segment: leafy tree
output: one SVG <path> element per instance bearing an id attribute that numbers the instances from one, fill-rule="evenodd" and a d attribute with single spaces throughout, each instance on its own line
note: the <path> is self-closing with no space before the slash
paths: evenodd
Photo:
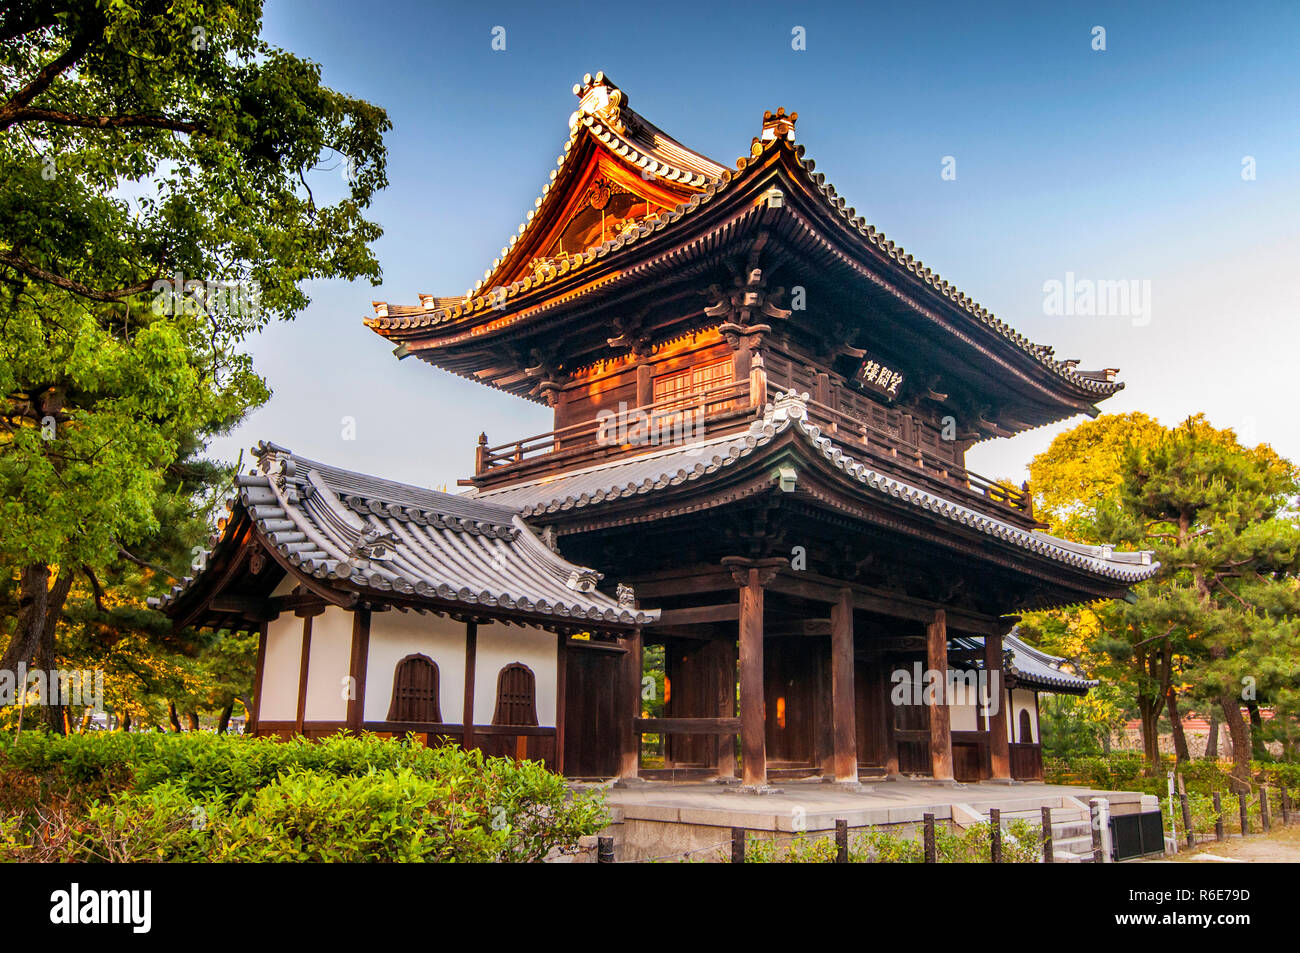
<path id="1" fill-rule="evenodd" d="M 1198 415 L 1146 446 L 1133 446 L 1127 451 L 1117 505 L 1103 509 L 1099 526 L 1132 543 L 1153 547 L 1163 567 L 1161 582 L 1145 601 L 1152 622 L 1178 632 L 1194 667 L 1189 674 L 1202 695 L 1217 702 L 1233 742 L 1234 777 L 1241 785 L 1248 782 L 1253 735 L 1241 713 L 1243 701 L 1257 712 L 1258 698 L 1293 695 L 1298 682 L 1291 651 L 1296 643 L 1300 601 L 1295 579 L 1300 571 L 1300 531 L 1290 507 L 1300 489 L 1296 469 L 1267 447 L 1242 448 L 1230 431 L 1217 431 Z"/>
<path id="2" fill-rule="evenodd" d="M 1154 550 L 1163 567 L 1158 578 L 1136 587 L 1134 602 L 1113 602 L 1055 615 L 1057 620 L 1089 641 L 1091 674 L 1127 687 L 1141 718 L 1146 759 L 1157 764 L 1159 718 L 1168 708 L 1180 761 L 1190 756 L 1179 729 L 1178 698 L 1183 695 L 1219 706 L 1233 739 L 1235 776 L 1243 783 L 1248 773 L 1252 739 L 1241 714 L 1242 683 L 1260 695 L 1244 699 L 1249 708 L 1265 695 L 1284 707 L 1295 697 L 1294 656 L 1297 558 L 1300 538 L 1289 505 L 1297 490 L 1296 470 L 1267 446 L 1242 448 L 1232 430 L 1217 430 L 1199 415 L 1169 430 L 1141 414 L 1099 417 L 1061 436 L 1031 464 L 1031 482 L 1055 530 L 1091 542 L 1113 541 Z"/>
<path id="3" fill-rule="evenodd" d="M 330 277 L 379 279 L 379 267 L 369 247 L 381 230 L 363 216 L 375 190 L 385 186 L 384 111 L 321 85 L 319 67 L 267 44 L 260 37 L 261 3 L 256 0 L 26 0 L 0 10 L 0 344 L 0 562 L 18 577 L 13 626 L 0 668 L 34 658 L 52 660 L 56 625 L 76 579 L 132 561 L 143 568 L 151 562 L 131 550 L 156 538 L 167 503 L 186 511 L 184 462 L 209 435 L 233 424 L 269 394 L 239 346 L 246 335 L 273 318 L 289 318 L 308 303 L 303 282 Z M 333 203 L 318 202 L 311 183 L 325 194 L 320 169 L 331 162 L 347 171 Z"/>

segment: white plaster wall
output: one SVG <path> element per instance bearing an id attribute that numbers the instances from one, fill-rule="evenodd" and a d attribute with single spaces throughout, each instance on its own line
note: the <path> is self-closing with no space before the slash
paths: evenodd
<path id="1" fill-rule="evenodd" d="M 439 672 L 439 708 L 444 723 L 459 724 L 463 716 L 465 668 L 465 640 L 466 624 L 442 616 L 390 610 L 372 613 L 366 675 L 366 687 L 363 717 L 364 721 L 385 721 L 389 712 L 396 664 L 410 654 L 423 654 L 436 662 Z"/>
<path id="2" fill-rule="evenodd" d="M 346 679 L 349 674 L 354 613 L 336 606 L 328 606 L 323 613 L 313 617 L 311 635 L 304 721 L 345 721 L 347 713 Z"/>
<path id="3" fill-rule="evenodd" d="M 495 711 L 498 674 L 503 667 L 514 662 L 522 663 L 531 669 L 535 677 L 538 726 L 555 727 L 557 687 L 558 635 L 531 627 L 510 626 L 495 623 L 478 627 L 474 711 L 476 725 L 490 725 Z"/>
<path id="4" fill-rule="evenodd" d="M 1030 716 L 1032 729 L 1032 743 L 1039 743 L 1039 736 L 1035 700 L 1035 693 L 1026 689 L 1015 689 L 1011 691 L 1012 699 L 1011 706 L 1008 712 L 1009 719 L 1008 726 L 1011 740 L 1018 743 L 1024 740 L 1018 737 L 1020 716 L 1021 710 L 1027 710 Z"/>
<path id="5" fill-rule="evenodd" d="M 296 720 L 302 637 L 304 620 L 290 612 L 284 612 L 268 624 L 266 651 L 258 710 L 258 721 L 291 721 Z"/>
<path id="6" fill-rule="evenodd" d="M 967 673 L 950 670 L 948 689 L 951 731 L 978 731 L 977 705 L 979 697 L 979 691 L 977 677 L 978 673 L 973 673 L 971 678 L 967 679 Z"/>

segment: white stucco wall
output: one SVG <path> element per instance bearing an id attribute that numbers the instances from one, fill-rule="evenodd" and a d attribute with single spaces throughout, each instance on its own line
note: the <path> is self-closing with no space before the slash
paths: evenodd
<path id="1" fill-rule="evenodd" d="M 977 678 L 978 673 L 961 672 L 950 670 L 948 690 L 951 730 L 956 731 L 978 731 L 978 711 L 979 689 Z"/>
<path id="2" fill-rule="evenodd" d="M 503 667 L 514 662 L 522 663 L 532 670 L 535 678 L 538 725 L 554 727 L 556 715 L 558 636 L 543 630 L 495 623 L 478 627 L 474 708 L 476 725 L 490 725 L 495 711 L 498 674 Z"/>
<path id="3" fill-rule="evenodd" d="M 312 618 L 312 624 L 304 721 L 345 721 L 347 714 L 346 680 L 349 674 L 352 635 L 355 613 L 336 606 L 328 606 L 324 612 Z"/>
<path id="4" fill-rule="evenodd" d="M 391 610 L 373 613 L 371 620 L 364 711 L 364 721 L 385 721 L 389 712 L 396 664 L 410 654 L 423 654 L 434 661 L 439 670 L 439 708 L 444 723 L 459 724 L 463 716 L 465 668 L 465 640 L 466 624 L 442 616 Z M 480 636 L 479 651 L 481 657 L 482 641 Z"/>
<path id="5" fill-rule="evenodd" d="M 304 620 L 290 612 L 284 612 L 269 623 L 265 659 L 261 685 L 261 696 L 258 703 L 258 721 L 292 721 L 296 719 L 302 638 Z"/>
<path id="6" fill-rule="evenodd" d="M 1039 732 L 1035 700 L 1035 693 L 1026 689 L 1014 689 L 1011 693 L 1011 706 L 1008 711 L 1008 720 L 1009 740 L 1019 743 L 1026 741 L 1019 737 L 1019 724 L 1022 711 L 1028 710 L 1031 722 L 1033 743 L 1039 743 Z"/>

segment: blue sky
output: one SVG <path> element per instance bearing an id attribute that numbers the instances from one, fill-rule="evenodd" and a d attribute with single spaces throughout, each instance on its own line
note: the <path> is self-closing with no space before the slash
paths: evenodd
<path id="1" fill-rule="evenodd" d="M 475 283 L 531 208 L 567 137 L 574 82 L 602 69 L 626 92 L 632 107 L 688 145 L 727 165 L 746 152 L 766 108 L 798 110 L 797 138 L 858 213 L 1018 330 L 1087 368 L 1118 367 L 1127 386 L 1103 411 L 1143 410 L 1171 424 L 1194 412 L 1300 460 L 1295 386 L 1300 293 L 1300 3 L 817 4 L 813 3 L 472 4 L 267 0 L 264 30 L 269 41 L 322 64 L 325 83 L 388 109 L 389 186 L 371 209 L 386 233 L 376 246 L 384 283 L 320 282 L 309 288 L 314 303 L 293 322 L 273 326 L 249 344 L 275 396 L 212 451 L 227 460 L 263 438 L 308 456 L 418 484 L 450 488 L 469 471 L 479 430 L 498 443 L 550 430 L 549 411 L 413 361 L 397 362 L 386 343 L 361 325 L 373 299 L 415 304 L 418 293 L 459 294 Z M 1150 319 L 1046 315 L 1043 284 L 1070 272 L 1080 279 L 1150 281 Z M 967 461 L 977 472 L 1020 479 L 1028 460 L 1076 420 L 974 448 Z M 940 177 L 944 156 L 955 158 L 956 179 Z M 506 50 L 490 48 L 496 26 L 505 27 Z M 1106 50 L 1092 50 L 1095 26 L 1105 27 Z M 795 26 L 806 32 L 806 50 L 790 48 Z M 1246 156 L 1254 157 L 1255 179 L 1242 179 Z"/>

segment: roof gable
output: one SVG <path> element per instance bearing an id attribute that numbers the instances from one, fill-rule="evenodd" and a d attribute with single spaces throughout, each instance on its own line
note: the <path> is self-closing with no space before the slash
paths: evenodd
<path id="1" fill-rule="evenodd" d="M 570 134 L 547 184 L 515 234 L 469 295 L 485 289 L 489 294 L 546 268 L 599 246 L 660 212 L 670 211 L 724 173 L 727 169 L 678 142 L 628 107 L 626 94 L 601 72 L 573 86 L 580 105 L 570 118 Z"/>

